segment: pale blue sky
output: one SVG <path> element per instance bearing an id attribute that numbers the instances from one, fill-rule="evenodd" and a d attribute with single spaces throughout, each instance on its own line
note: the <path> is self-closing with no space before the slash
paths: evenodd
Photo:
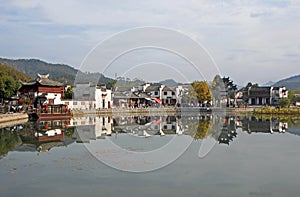
<path id="1" fill-rule="evenodd" d="M 275 81 L 290 76 L 299 74 L 300 52 L 300 1 L 296 0 L 194 0 L 176 1 L 172 0 L 134 1 L 121 0 L 103 1 L 66 0 L 62 1 L 54 0 L 13 0 L 9 1 L 0 0 L 1 9 L 0 16 L 0 56 L 10 58 L 39 58 L 46 61 L 56 63 L 65 63 L 75 67 L 79 67 L 83 59 L 93 47 L 111 35 L 127 29 L 145 26 L 157 26 L 175 29 L 185 33 L 203 45 L 210 53 L 219 67 L 222 75 L 229 76 L 239 84 L 244 85 L 249 81 L 263 83 L 271 80 Z"/>

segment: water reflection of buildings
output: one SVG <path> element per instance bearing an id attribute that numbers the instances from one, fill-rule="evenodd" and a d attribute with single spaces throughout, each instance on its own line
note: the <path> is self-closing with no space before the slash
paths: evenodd
<path id="1" fill-rule="evenodd" d="M 271 134 L 275 132 L 281 133 L 285 133 L 287 131 L 288 125 L 287 123 L 283 122 L 282 122 L 278 119 L 262 119 L 256 118 L 253 116 L 246 117 L 248 116 L 241 117 L 239 116 L 225 116 L 224 119 L 223 125 L 221 131 L 221 132 L 218 138 L 219 143 L 229 144 L 236 136 L 237 138 L 237 129 L 240 128 L 244 131 L 245 131 L 250 134 L 253 133 L 269 133 Z"/>
<path id="2" fill-rule="evenodd" d="M 260 119 L 253 117 L 249 117 L 247 118 L 243 118 L 240 123 L 241 123 L 241 128 L 249 133 L 272 133 L 277 132 L 282 133 L 286 132 L 288 127 L 288 123 L 281 122 L 279 119 Z"/>
<path id="3" fill-rule="evenodd" d="M 69 120 L 53 120 L 33 122 L 29 122 L 11 127 L 0 129 L 1 136 L 0 140 L 2 145 L 8 143 L 4 148 L 0 149 L 0 156 L 5 154 L 9 151 L 13 150 L 18 151 L 48 151 L 54 147 L 65 146 L 76 141 L 78 143 L 88 143 L 92 140 L 103 139 L 107 136 L 125 134 L 142 137 L 173 135 L 188 135 L 195 139 L 213 138 L 220 144 L 225 144 L 229 145 L 243 131 L 249 134 L 264 134 L 283 133 L 287 132 L 300 136 L 299 127 L 295 127 L 295 121 L 293 121 L 293 128 L 289 128 L 287 123 L 274 118 L 264 119 L 251 116 L 243 116 L 203 115 L 201 116 L 123 116 L 111 117 L 107 116 L 103 117 L 97 116 L 82 117 Z"/>
<path id="4" fill-rule="evenodd" d="M 273 119 L 265 120 L 252 117 L 228 116 L 214 116 L 209 115 L 205 116 L 191 117 L 169 116 L 123 116 L 111 118 L 112 117 L 85 117 L 77 118 L 71 122 L 71 126 L 76 126 L 76 130 L 72 137 L 77 139 L 76 141 L 80 143 L 89 143 L 90 140 L 103 139 L 107 136 L 111 136 L 113 133 L 118 134 L 125 133 L 136 136 L 143 137 L 147 137 L 157 135 L 163 136 L 166 135 L 189 135 L 197 139 L 203 139 L 206 137 L 212 137 L 221 144 L 228 144 L 236 138 L 238 134 L 236 129 L 240 129 L 249 133 L 275 133 L 273 132 L 284 133 L 287 129 L 287 123 L 282 122 L 277 119 Z"/>
<path id="5" fill-rule="evenodd" d="M 75 126 L 75 131 L 72 137 L 75 138 L 77 143 L 88 143 L 91 141 L 89 140 L 104 139 L 106 135 L 107 136 L 110 136 L 112 132 L 112 118 L 108 116 L 104 117 L 90 116 L 83 116 L 85 117 L 81 117 L 71 120 L 70 125 L 71 126 Z"/>
<path id="6" fill-rule="evenodd" d="M 53 147 L 66 146 L 74 141 L 71 139 L 66 137 L 66 133 L 69 125 L 69 120 L 44 120 L 46 121 L 29 122 L 25 124 L 19 126 L 19 133 L 22 143 L 18 146 L 16 148 L 17 151 L 37 151 L 41 152 L 48 151 Z"/>
<path id="7" fill-rule="evenodd" d="M 118 117 L 114 118 L 114 123 L 113 132 L 117 132 L 120 133 L 120 132 L 132 134 L 134 135 L 147 137 L 151 135 L 159 135 L 163 136 L 169 134 L 176 134 L 181 135 L 184 131 L 181 120 L 178 116 L 130 116 L 126 117 Z"/>
<path id="8" fill-rule="evenodd" d="M 219 143 L 228 144 L 228 146 L 230 142 L 234 140 L 233 139 L 237 137 L 237 133 L 236 129 L 237 129 L 236 125 L 236 121 L 235 117 L 229 117 L 227 116 L 223 118 L 223 125 L 221 129 L 221 132 L 217 140 L 218 140 Z"/>
<path id="9" fill-rule="evenodd" d="M 170 134 L 176 134 L 181 135 L 184 131 L 183 127 L 179 118 L 175 116 L 121 116 L 112 118 L 108 116 L 104 117 L 99 117 L 96 116 L 92 117 L 82 117 L 72 120 L 70 126 L 74 126 L 76 128 L 74 133 L 72 137 L 76 139 L 76 142 L 81 143 L 88 143 L 92 140 L 101 139 L 105 139 L 105 136 L 111 136 L 112 132 L 117 135 L 123 133 L 127 133 L 133 135 L 144 137 L 155 135 L 160 135 L 162 136 Z"/>
<path id="10" fill-rule="evenodd" d="M 77 143 L 88 143 L 92 140 L 103 139 L 107 136 L 111 136 L 114 132 L 117 135 L 124 133 L 141 137 L 175 135 L 188 135 L 196 139 L 203 139 L 207 137 L 213 138 L 221 144 L 229 144 L 237 137 L 239 129 L 248 133 L 272 133 L 276 132 L 281 133 L 287 132 L 288 124 L 276 119 L 261 119 L 253 117 L 239 116 L 217 116 L 205 115 L 196 117 L 166 116 L 119 116 L 114 118 L 107 116 L 103 117 L 95 116 L 89 116 L 68 120 L 55 120 L 32 122 L 20 125 L 12 129 L 16 129 L 21 141 L 14 149 L 18 151 L 49 151 L 51 148 L 59 146 L 66 146 L 76 140 Z"/>

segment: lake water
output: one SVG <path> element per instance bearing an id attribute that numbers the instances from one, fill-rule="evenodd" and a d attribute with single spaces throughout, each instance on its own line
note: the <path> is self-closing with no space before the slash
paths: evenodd
<path id="1" fill-rule="evenodd" d="M 240 196 L 296 196 L 300 196 L 300 120 L 296 117 L 280 119 L 272 117 L 258 117 L 223 115 L 203 115 L 199 116 L 131 116 L 101 117 L 97 116 L 83 117 L 70 120 L 64 120 L 29 122 L 7 128 L 1 128 L 0 191 L 0 196 L 145 196 Z"/>

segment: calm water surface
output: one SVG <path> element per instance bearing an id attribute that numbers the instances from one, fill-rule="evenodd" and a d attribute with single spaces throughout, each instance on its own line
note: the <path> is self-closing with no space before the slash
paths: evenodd
<path id="1" fill-rule="evenodd" d="M 30 122 L 15 126 L 1 129 L 0 190 L 0 196 L 145 196 L 254 196 L 300 196 L 300 153 L 299 149 L 300 141 L 300 121 L 295 118 L 286 118 L 282 120 L 274 118 L 260 118 L 236 116 L 207 116 L 194 117 L 156 116 L 100 117 L 83 117 L 79 119 L 63 121 L 48 121 Z M 143 153 L 159 149 L 169 144 L 174 138 L 178 138 L 178 144 L 174 144 L 157 157 L 167 157 L 178 150 L 181 142 L 190 139 L 191 144 L 180 157 L 166 166 L 149 172 L 133 173 L 126 170 L 147 165 L 147 158 L 141 162 L 132 159 L 122 158 L 113 147 L 107 147 L 108 142 L 113 143 L 118 147 L 128 151 Z M 209 141 L 212 148 L 203 159 L 198 156 L 200 147 Z M 100 161 L 98 155 L 107 158 L 111 158 L 121 170 L 114 169 Z M 94 152 L 93 147 L 97 147 L 98 152 Z M 150 160 L 154 163 L 160 160 Z"/>

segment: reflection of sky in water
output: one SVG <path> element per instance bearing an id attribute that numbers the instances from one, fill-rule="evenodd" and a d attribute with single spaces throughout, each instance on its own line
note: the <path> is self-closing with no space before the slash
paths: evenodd
<path id="1" fill-rule="evenodd" d="M 174 136 L 171 135 L 167 136 L 159 136 L 143 137 L 139 137 L 128 134 L 120 134 L 116 137 L 111 137 L 110 140 L 115 144 L 129 151 L 141 152 L 145 152 L 154 150 L 163 146 L 167 144 Z"/>
<path id="2" fill-rule="evenodd" d="M 116 170 L 105 165 L 93 157 L 81 143 L 72 143 L 65 147 L 54 147 L 48 152 L 27 152 L 11 151 L 0 160 L 1 196 L 19 196 L 23 195 L 38 196 L 125 196 L 299 196 L 299 185 L 300 175 L 299 171 L 300 155 L 298 148 L 300 137 L 287 132 L 283 134 L 277 132 L 272 134 L 260 133 L 247 133 L 238 128 L 236 139 L 231 142 L 229 146 L 224 144 L 216 145 L 203 160 L 197 157 L 202 140 L 195 140 L 188 149 L 180 158 L 170 165 L 161 169 L 147 173 L 129 173 Z M 153 136 L 148 138 L 133 138 L 125 133 L 116 138 L 112 135 L 104 139 L 93 140 L 92 143 L 110 139 L 123 146 L 131 143 L 133 148 L 140 148 L 143 141 L 147 147 L 146 141 L 156 141 L 157 145 L 164 140 L 168 141 L 168 136 Z M 293 133 L 300 133 L 299 127 L 288 126 Z M 133 144 L 139 139 L 141 143 Z"/>

